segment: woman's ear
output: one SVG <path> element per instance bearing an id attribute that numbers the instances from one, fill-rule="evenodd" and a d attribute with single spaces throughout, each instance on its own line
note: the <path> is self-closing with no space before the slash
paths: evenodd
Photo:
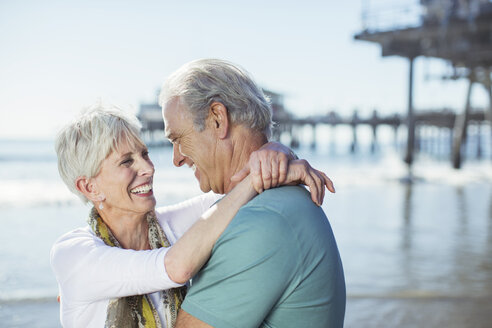
<path id="1" fill-rule="evenodd" d="M 219 102 L 213 102 L 210 107 L 209 120 L 212 128 L 216 134 L 219 139 L 223 139 L 227 137 L 229 131 L 229 127 L 228 112 L 226 106 Z"/>
<path id="2" fill-rule="evenodd" d="M 78 177 L 75 182 L 75 185 L 78 191 L 79 191 L 88 199 L 93 202 L 100 202 L 105 200 L 105 196 L 98 188 L 98 187 L 93 178 L 88 178 L 84 176 L 80 177 Z"/>

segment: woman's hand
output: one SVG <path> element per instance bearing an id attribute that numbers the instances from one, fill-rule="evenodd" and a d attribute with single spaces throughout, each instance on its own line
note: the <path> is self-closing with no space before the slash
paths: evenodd
<path id="1" fill-rule="evenodd" d="M 333 183 L 324 172 L 314 169 L 306 160 L 303 159 L 299 160 L 294 160 L 289 162 L 288 173 L 284 185 L 292 185 L 303 184 L 309 187 L 312 201 L 319 206 L 322 205 L 325 193 L 325 186 L 330 192 L 334 193 L 335 191 Z"/>
<path id="2" fill-rule="evenodd" d="M 251 174 L 254 189 L 259 193 L 265 190 L 283 185 L 287 176 L 289 161 L 296 159 L 295 155 L 288 147 L 276 142 L 269 142 L 256 151 L 252 152 L 248 162 L 242 169 L 231 178 L 231 181 L 236 182 L 240 181 L 245 178 L 248 174 Z"/>
<path id="3" fill-rule="evenodd" d="M 306 160 L 296 161 L 297 157 L 289 148 L 279 143 L 274 142 L 270 142 L 251 154 L 248 163 L 244 166 L 242 170 L 235 174 L 230 180 L 234 182 L 240 181 L 250 173 L 253 187 L 259 194 L 264 190 L 288 184 L 292 185 L 301 183 L 306 185 L 310 188 L 312 200 L 320 206 L 324 197 L 324 187 L 326 186 L 333 194 L 335 191 L 332 181 L 322 172 L 311 167 Z M 295 165 L 294 170 L 291 172 L 290 166 L 293 162 Z"/>

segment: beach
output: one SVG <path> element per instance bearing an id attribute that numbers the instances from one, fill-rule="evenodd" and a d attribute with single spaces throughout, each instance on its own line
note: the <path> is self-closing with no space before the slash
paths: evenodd
<path id="1" fill-rule="evenodd" d="M 314 167 L 324 170 L 335 181 L 336 194 L 326 196 L 323 206 L 335 234 L 345 271 L 347 288 L 347 305 L 345 327 L 489 327 L 492 320 L 492 166 L 490 160 L 466 160 L 462 170 L 451 170 L 449 161 L 420 156 L 413 169 L 412 184 L 407 183 L 408 172 L 398 152 L 391 149 L 380 149 L 376 154 L 362 153 L 354 155 L 331 151 L 321 142 L 317 150 L 302 148 L 296 152 L 300 157 L 308 159 Z M 58 176 L 52 141 L 4 141 L 0 142 L 0 182 L 3 186 L 0 199 L 0 241 L 0 327 L 59 327 L 56 280 L 49 265 L 49 248 L 60 235 L 84 224 L 89 208 L 69 192 Z M 150 155 L 156 167 L 154 186 L 158 206 L 170 205 L 201 193 L 190 169 L 172 167 L 171 148 L 150 148 Z"/>
<path id="2" fill-rule="evenodd" d="M 473 299 L 469 298 L 457 299 L 427 298 L 417 298 L 395 299 L 388 298 L 380 299 L 372 297 L 362 298 L 348 296 L 347 301 L 345 327 L 365 327 L 369 328 L 384 327 L 399 327 L 403 328 L 422 327 L 437 327 L 458 328 L 467 327 L 488 328 L 492 319 L 490 311 L 491 298 L 486 299 L 482 298 Z M 58 315 L 59 304 L 53 300 L 13 302 L 0 305 L 0 317 L 3 323 L 1 327 L 29 327 L 48 328 L 60 326 Z"/>

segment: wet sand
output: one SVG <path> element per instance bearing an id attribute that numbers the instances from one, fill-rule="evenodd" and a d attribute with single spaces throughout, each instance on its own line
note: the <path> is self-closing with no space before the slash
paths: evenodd
<path id="1" fill-rule="evenodd" d="M 61 327 L 59 319 L 59 305 L 55 300 L 51 301 L 23 300 L 25 301 L 0 303 L 0 327 L 18 328 L 22 327 L 43 328 Z"/>
<path id="2" fill-rule="evenodd" d="M 464 328 L 488 328 L 492 327 L 492 298 L 401 298 L 397 299 L 385 298 L 357 298 L 348 298 L 347 305 L 345 323 L 345 328 L 356 328 L 361 327 L 368 328 L 393 327 L 404 328 L 427 327 Z"/>
<path id="3" fill-rule="evenodd" d="M 345 324 L 346 328 L 376 328 L 386 327 L 391 328 L 395 327 L 402 328 L 429 327 L 464 328 L 490 328 L 492 321 L 492 298 L 393 298 L 378 298 L 348 297 Z M 14 328 L 27 327 L 49 328 L 54 327 L 60 327 L 58 315 L 58 303 L 54 301 L 50 302 L 26 301 L 22 302 L 10 302 L 6 304 L 0 304 L 0 317 L 1 327 L 10 327 Z"/>

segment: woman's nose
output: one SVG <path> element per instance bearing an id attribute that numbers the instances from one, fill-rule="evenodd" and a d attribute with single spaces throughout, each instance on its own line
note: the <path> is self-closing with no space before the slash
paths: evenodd
<path id="1" fill-rule="evenodd" d="M 142 158 L 141 163 L 140 171 L 140 175 L 147 176 L 151 176 L 153 175 L 155 171 L 153 163 L 150 159 L 146 159 L 148 160 Z"/>

